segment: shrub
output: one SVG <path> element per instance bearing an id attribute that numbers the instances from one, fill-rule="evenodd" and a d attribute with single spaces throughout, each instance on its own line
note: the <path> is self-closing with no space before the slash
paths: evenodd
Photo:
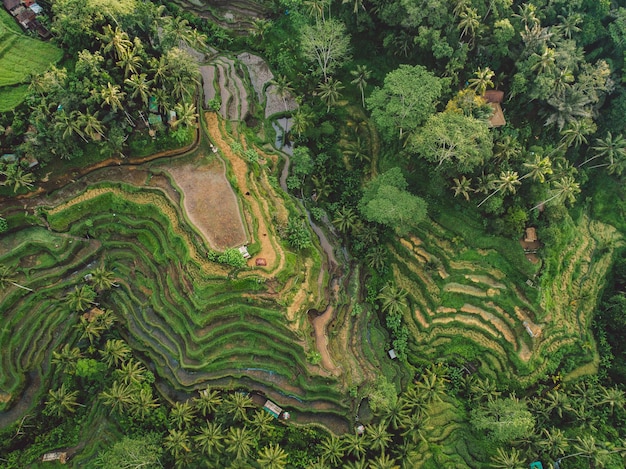
<path id="1" fill-rule="evenodd" d="M 222 254 L 217 257 L 217 261 L 222 264 L 226 264 L 238 268 L 242 268 L 246 266 L 246 261 L 242 254 L 236 248 L 230 248 L 225 250 Z"/>
<path id="2" fill-rule="evenodd" d="M 297 219 L 290 219 L 287 228 L 287 240 L 290 246 L 298 250 L 306 249 L 312 245 L 311 236 L 303 220 Z"/>
<path id="3" fill-rule="evenodd" d="M 0 216 L 0 233 L 3 233 L 7 231 L 8 229 L 8 225 L 6 220 Z"/>

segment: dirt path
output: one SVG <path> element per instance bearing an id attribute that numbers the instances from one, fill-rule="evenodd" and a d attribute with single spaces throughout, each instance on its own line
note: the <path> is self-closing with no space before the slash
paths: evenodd
<path id="1" fill-rule="evenodd" d="M 328 343 L 327 326 L 334 317 L 334 306 L 330 303 L 324 313 L 316 317 L 311 321 L 313 326 L 317 349 L 321 356 L 321 363 L 324 368 L 335 375 L 341 374 L 341 368 L 335 365 L 328 348 Z M 333 303 L 339 291 L 339 283 L 337 279 L 333 280 L 332 290 L 333 300 L 330 302 Z"/>
<path id="2" fill-rule="evenodd" d="M 223 137 L 217 114 L 212 112 L 206 112 L 204 115 L 208 130 L 209 137 L 228 161 L 236 178 L 240 193 L 255 195 L 246 198 L 245 207 L 250 210 L 257 223 L 256 233 L 250 230 L 250 234 L 254 241 L 258 241 L 261 248 L 259 253 L 248 261 L 248 266 L 256 266 L 256 258 L 265 258 L 268 272 L 261 275 L 270 276 L 269 272 L 278 272 L 284 268 L 284 257 L 272 243 L 270 233 L 274 231 L 268 228 L 259 200 L 259 195 L 256 186 L 249 183 L 247 176 L 249 172 L 246 162 L 233 152 L 229 143 Z"/>

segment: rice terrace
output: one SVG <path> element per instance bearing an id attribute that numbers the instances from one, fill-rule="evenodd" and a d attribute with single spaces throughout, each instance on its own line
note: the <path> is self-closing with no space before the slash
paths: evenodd
<path id="1" fill-rule="evenodd" d="M 618 117 L 624 105 L 623 64 L 624 8 L 519 2 L 497 4 L 478 0 L 430 5 L 431 18 L 407 2 L 263 0 L 220 1 L 61 0 L 42 2 L 4 0 L 0 21 L 0 468 L 84 467 L 89 468 L 462 468 L 623 468 L 626 461 L 626 347 L 623 342 L 626 276 L 623 171 L 626 167 L 626 129 Z"/>

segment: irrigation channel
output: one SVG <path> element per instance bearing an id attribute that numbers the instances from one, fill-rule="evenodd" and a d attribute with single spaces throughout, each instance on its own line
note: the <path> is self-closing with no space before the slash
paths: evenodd
<path id="1" fill-rule="evenodd" d="M 4 210 L 14 211 L 21 210 L 34 213 L 40 205 L 50 205 L 52 200 L 62 201 L 100 180 L 114 178 L 132 183 L 143 177 L 144 164 L 164 159 L 181 158 L 190 154 L 197 149 L 205 133 L 198 128 L 193 143 L 181 149 L 163 152 L 140 158 L 112 158 L 92 166 L 68 172 L 64 175 L 49 181 L 36 191 L 14 199 L 0 198 L 0 205 L 4 205 Z M 303 200 L 297 199 L 300 207 L 304 211 L 325 255 L 324 265 L 317 279 L 319 291 L 323 291 L 327 306 L 321 313 L 313 310 L 307 312 L 313 331 L 316 347 L 321 357 L 321 365 L 330 375 L 339 376 L 347 371 L 333 360 L 329 348 L 328 327 L 346 305 L 339 305 L 339 292 L 347 285 L 354 273 L 345 250 L 339 251 L 340 255 L 336 256 L 332 244 L 324 230 L 314 222 Z M 0 428 L 5 427 L 24 418 L 39 396 L 41 369 L 39 373 L 31 371 L 24 390 L 19 399 L 6 412 L 0 412 Z M 350 430 L 348 421 L 337 416 L 328 414 L 318 414 L 315 419 L 310 415 L 304 416 L 300 423 L 317 422 L 339 434 Z M 254 380 L 254 375 L 264 370 L 242 370 L 252 380 L 244 376 L 238 381 L 251 389 L 264 393 L 270 390 Z M 287 193 L 286 180 L 290 164 L 288 151 L 281 151 L 285 161 L 280 178 L 280 186 Z M 163 394 L 172 397 L 183 397 L 171 389 L 164 389 L 164 383 L 159 380 L 158 386 Z M 282 395 L 286 405 L 294 398 L 294 403 L 298 400 L 289 389 L 284 389 Z M 332 235 L 332 228 L 326 217 L 322 221 Z M 169 193 L 175 199 L 179 198 L 180 194 Z M 48 363 L 41 365 L 47 370 Z"/>

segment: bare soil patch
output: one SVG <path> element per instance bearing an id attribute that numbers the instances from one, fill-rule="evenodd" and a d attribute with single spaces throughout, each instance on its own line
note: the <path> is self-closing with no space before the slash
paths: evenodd
<path id="1" fill-rule="evenodd" d="M 169 167 L 168 171 L 183 194 L 183 206 L 189 219 L 201 232 L 211 247 L 220 251 L 245 244 L 247 239 L 236 196 L 226 177 L 223 162 L 215 158 L 208 160 L 202 159 Z"/>

